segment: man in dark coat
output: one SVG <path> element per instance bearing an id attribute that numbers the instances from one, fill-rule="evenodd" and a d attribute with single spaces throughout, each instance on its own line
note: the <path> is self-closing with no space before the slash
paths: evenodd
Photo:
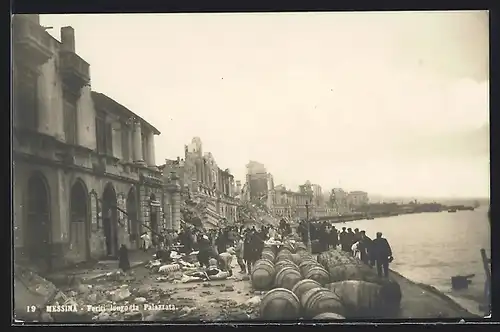
<path id="1" fill-rule="evenodd" d="M 197 258 L 199 262 L 201 267 L 205 266 L 208 268 L 210 264 L 209 265 L 209 260 L 212 254 L 211 251 L 211 245 L 207 235 L 203 235 L 199 238 L 198 243 L 198 249 L 199 251 L 197 255 Z"/>
<path id="2" fill-rule="evenodd" d="M 320 248 L 321 252 L 328 251 L 329 247 L 330 236 L 326 226 L 327 225 L 323 224 L 320 227 L 319 234 L 319 238 Z"/>
<path id="3" fill-rule="evenodd" d="M 126 244 L 122 244 L 119 250 L 119 268 L 124 272 L 126 272 L 130 270 L 130 264 L 128 254 L 128 248 L 124 245 Z"/>
<path id="4" fill-rule="evenodd" d="M 340 242 L 342 250 L 342 251 L 349 252 L 351 251 L 351 248 L 352 244 L 350 242 L 349 236 L 347 232 L 346 231 L 346 227 L 342 227 L 342 230 L 339 235 Z"/>
<path id="5" fill-rule="evenodd" d="M 252 273 L 251 272 L 252 267 L 252 263 L 254 260 L 254 254 L 255 250 L 254 248 L 253 233 L 250 229 L 250 231 L 246 232 L 244 240 L 243 249 L 243 254 L 244 252 L 243 258 L 247 267 L 248 274 Z"/>
<path id="6" fill-rule="evenodd" d="M 392 250 L 387 240 L 388 239 L 383 238 L 381 232 L 377 232 L 376 239 L 372 241 L 372 256 L 375 261 L 376 266 L 378 275 L 381 276 L 388 277 L 389 268 L 389 264 L 393 259 L 392 254 Z"/>
<path id="7" fill-rule="evenodd" d="M 366 233 L 363 229 L 360 233 L 359 231 L 360 236 L 359 243 L 359 248 L 361 255 L 361 260 L 366 264 L 373 266 L 371 263 L 372 261 L 370 255 L 372 250 L 371 245 L 372 247 L 372 241 L 367 235 L 366 237 Z"/>
<path id="8" fill-rule="evenodd" d="M 339 242 L 337 228 L 336 230 L 335 226 L 332 226 L 332 227 L 329 234 L 329 245 L 334 249 L 337 247 L 338 243 Z"/>
<path id="9" fill-rule="evenodd" d="M 220 231 L 216 240 L 216 242 L 217 250 L 219 254 L 225 252 L 227 248 L 227 233 L 223 232 L 225 231 Z"/>
<path id="10" fill-rule="evenodd" d="M 300 221 L 298 226 L 297 231 L 300 236 L 303 243 L 306 244 L 308 241 L 308 236 L 307 225 L 304 221 Z"/>
<path id="11" fill-rule="evenodd" d="M 254 251 L 252 265 L 259 259 L 261 258 L 262 253 L 264 246 L 265 239 L 262 236 L 260 232 L 254 232 L 252 239 L 253 244 L 252 245 Z"/>

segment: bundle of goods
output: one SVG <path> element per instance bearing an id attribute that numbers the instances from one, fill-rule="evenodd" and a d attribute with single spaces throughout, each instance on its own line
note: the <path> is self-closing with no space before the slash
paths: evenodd
<path id="1" fill-rule="evenodd" d="M 394 317 L 399 310 L 402 296 L 401 290 L 399 284 L 393 280 L 379 277 L 375 270 L 366 265 L 359 260 L 348 253 L 337 250 L 332 250 L 318 255 L 318 262 L 322 264 L 329 273 L 331 283 L 325 286 L 338 295 L 346 311 L 347 318 L 359 318 Z"/>

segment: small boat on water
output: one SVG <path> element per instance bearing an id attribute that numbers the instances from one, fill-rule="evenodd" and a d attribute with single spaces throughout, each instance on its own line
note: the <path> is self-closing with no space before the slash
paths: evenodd
<path id="1" fill-rule="evenodd" d="M 450 209 L 449 208 L 448 213 L 454 213 L 458 211 L 455 209 Z"/>

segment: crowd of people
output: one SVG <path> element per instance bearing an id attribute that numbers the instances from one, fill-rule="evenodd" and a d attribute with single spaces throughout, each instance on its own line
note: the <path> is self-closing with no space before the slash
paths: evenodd
<path id="1" fill-rule="evenodd" d="M 168 230 L 164 234 L 156 236 L 155 240 L 157 252 L 157 258 L 168 261 L 171 252 L 175 251 L 181 254 L 188 255 L 196 251 L 196 256 L 200 266 L 208 268 L 213 266 L 214 259 L 220 269 L 228 272 L 232 275 L 231 265 L 233 256 L 236 256 L 238 264 L 240 268 L 240 273 L 250 274 L 253 265 L 261 256 L 265 241 L 271 238 L 277 238 L 278 230 L 272 226 L 263 226 L 257 230 L 255 226 L 250 227 L 240 226 L 229 226 L 218 230 L 212 229 L 207 231 L 196 228 L 183 227 L 178 233 L 172 230 Z M 145 232 L 141 237 L 143 250 L 148 250 L 153 247 L 153 242 L 149 234 Z"/>
<path id="2" fill-rule="evenodd" d="M 302 220 L 298 226 L 297 231 L 304 243 L 308 243 L 309 236 L 314 247 L 312 251 L 320 252 L 339 247 L 342 251 L 349 252 L 371 267 L 376 267 L 379 276 L 388 277 L 389 263 L 393 260 L 391 247 L 387 239 L 383 238 L 381 232 L 377 232 L 375 240 L 366 235 L 366 231 L 362 230 L 343 227 L 340 231 L 334 226 L 327 222 L 317 223 L 308 223 Z"/>
<path id="3" fill-rule="evenodd" d="M 333 225 L 326 222 L 318 223 L 308 223 L 301 221 L 296 229 L 296 234 L 288 221 L 282 219 L 277 228 L 271 225 L 262 227 L 230 226 L 217 230 L 213 229 L 207 231 L 196 228 L 183 227 L 179 233 L 169 230 L 152 240 L 146 232 L 141 236 L 143 249 L 148 250 L 155 243 L 158 249 L 157 256 L 167 260 L 173 250 L 186 255 L 196 252 L 197 259 L 202 267 L 210 268 L 215 261 L 218 267 L 232 275 L 231 265 L 233 256 L 236 256 L 241 274 L 251 274 L 253 264 L 261 257 L 265 241 L 270 240 L 279 241 L 288 236 L 298 235 L 303 243 L 308 244 L 310 235 L 313 246 L 313 252 L 318 253 L 336 248 L 352 254 L 371 267 L 376 267 L 380 276 L 388 277 L 388 266 L 392 259 L 392 251 L 388 242 L 379 231 L 373 240 L 367 236 L 365 230 L 354 229 L 343 227 L 340 231 Z"/>

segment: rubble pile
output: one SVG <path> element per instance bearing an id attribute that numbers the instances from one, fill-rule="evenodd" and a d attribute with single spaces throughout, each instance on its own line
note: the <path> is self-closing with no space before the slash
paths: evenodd
<path id="1" fill-rule="evenodd" d="M 247 221 L 247 223 L 252 223 L 256 226 L 269 225 L 278 226 L 278 220 L 272 216 L 264 205 L 257 203 L 247 202 L 243 202 L 238 208 L 239 219 Z"/>
<path id="2" fill-rule="evenodd" d="M 266 286 L 268 291 L 262 299 L 260 306 L 260 318 L 267 320 L 285 320 L 305 318 L 310 319 L 333 320 L 349 318 L 357 318 L 390 317 L 399 309 L 401 301 L 401 292 L 399 284 L 394 281 L 381 278 L 371 269 L 359 260 L 348 253 L 337 250 L 332 250 L 323 253 L 316 259 L 308 252 L 304 244 L 287 239 L 282 245 L 266 245 L 264 258 L 256 262 L 251 282 L 260 289 Z"/>

